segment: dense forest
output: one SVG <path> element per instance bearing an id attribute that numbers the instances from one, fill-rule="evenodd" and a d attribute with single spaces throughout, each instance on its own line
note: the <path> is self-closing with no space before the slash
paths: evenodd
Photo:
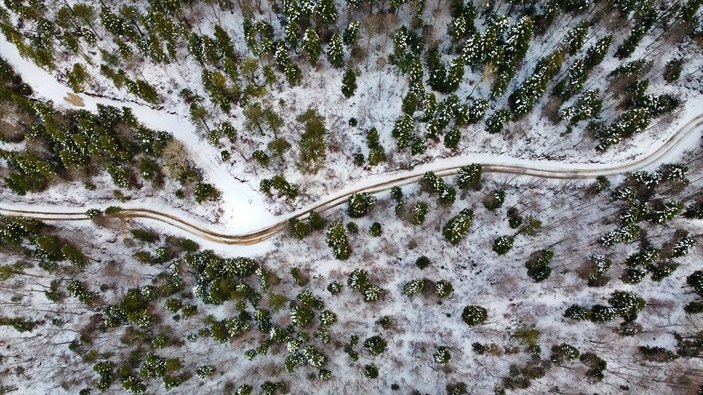
<path id="1" fill-rule="evenodd" d="M 561 0 L 534 1 L 400 0 L 275 0 L 23 1 L 0 2 L 0 32 L 19 56 L 7 51 L 0 61 L 0 214 L 21 207 L 25 215 L 0 215 L 0 335 L 6 340 L 0 355 L 0 393 L 221 393 L 225 394 L 344 393 L 460 394 L 551 393 L 703 394 L 703 146 L 699 121 L 703 98 L 703 1 Z M 250 189 L 278 222 L 251 228 L 256 251 L 222 242 L 251 207 L 235 207 L 234 199 Z M 210 229 L 215 238 L 134 212 L 135 207 L 173 217 L 192 212 L 189 224 Z M 38 73 L 60 81 L 72 95 L 63 101 L 48 101 Z M 135 109 L 147 109 L 177 117 L 183 124 L 163 126 Z M 37 72 L 12 67 L 21 56 L 42 68 Z M 520 171 L 532 163 L 551 163 L 551 172 Z M 447 168 L 409 174 L 444 159 Z M 62 220 L 45 215 L 66 208 L 73 207 Z"/>

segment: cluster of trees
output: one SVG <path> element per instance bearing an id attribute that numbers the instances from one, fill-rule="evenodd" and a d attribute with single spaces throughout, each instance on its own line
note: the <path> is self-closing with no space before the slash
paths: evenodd
<path id="1" fill-rule="evenodd" d="M 307 366 L 315 370 L 319 379 L 330 380 L 333 372 L 325 368 L 327 360 L 323 349 L 331 340 L 330 328 L 337 322 L 337 316 L 333 311 L 326 309 L 323 300 L 310 289 L 304 288 L 289 300 L 285 295 L 276 293 L 278 284 L 283 281 L 258 262 L 248 258 L 223 258 L 208 250 L 202 251 L 189 243 L 180 243 L 182 247 L 168 257 L 166 270 L 154 278 L 153 284 L 130 289 L 114 304 L 106 304 L 103 310 L 103 330 L 111 331 L 121 327 L 125 328 L 121 340 L 128 350 L 114 354 L 102 353 L 107 359 L 96 361 L 94 355 L 90 360 L 96 362 L 92 368 L 98 375 L 96 386 L 101 391 L 108 390 L 116 382 L 120 382 L 125 390 L 132 393 L 143 393 L 149 387 L 148 380 L 159 379 L 168 389 L 176 387 L 195 376 L 204 381 L 218 372 L 213 365 L 193 365 L 190 361 L 164 357 L 159 350 L 166 347 L 181 347 L 184 341 L 173 335 L 170 327 L 164 326 L 159 307 L 161 303 L 176 321 L 193 316 L 197 311 L 196 305 L 185 304 L 185 300 L 194 296 L 206 304 L 230 304 L 236 309 L 231 316 L 219 320 L 213 315 L 206 315 L 202 321 L 205 326 L 185 337 L 191 342 L 205 336 L 221 343 L 234 342 L 245 337 L 248 344 L 255 343 L 255 347 L 243 353 L 248 360 L 272 353 L 283 353 L 280 364 L 288 372 L 294 372 L 298 367 Z M 363 291 L 368 302 L 377 299 L 381 290 L 368 284 L 368 273 L 360 270 L 351 274 L 348 283 L 352 289 Z M 363 343 L 364 349 L 374 356 L 382 354 L 386 349 L 387 342 L 379 335 L 368 337 Z M 159 242 L 158 234 L 144 229 L 135 229 L 131 232 L 134 239 L 142 243 L 153 245 Z M 271 393 L 288 389 L 285 382 L 265 381 L 261 384 L 262 392 Z M 85 333 L 74 347 L 78 351 L 87 353 L 92 345 Z M 307 280 L 300 270 L 294 270 L 295 283 L 301 287 L 307 286 Z M 244 383 L 235 393 L 250 394 L 254 387 Z M 337 293 L 342 289 L 341 283 L 333 283 L 329 288 Z M 193 295 L 185 289 L 192 285 Z M 277 322 L 291 323 L 280 327 Z"/>
<path id="2" fill-rule="evenodd" d="M 697 295 L 703 299 L 703 271 L 697 270 L 690 275 L 686 279 L 686 283 L 693 291 Z M 703 300 L 697 300 L 688 303 L 684 309 L 687 314 L 698 314 L 703 313 Z"/>
<path id="3" fill-rule="evenodd" d="M 618 291 L 613 292 L 608 300 L 609 305 L 596 304 L 589 308 L 575 304 L 566 309 L 564 313 L 564 317 L 580 321 L 583 320 L 589 320 L 595 323 L 605 323 L 611 321 L 621 316 L 624 320 L 620 325 L 620 334 L 624 336 L 631 336 L 641 331 L 641 326 L 635 322 L 639 313 L 646 305 L 646 301 L 638 295 L 629 291 Z"/>
<path id="4" fill-rule="evenodd" d="M 314 211 L 309 213 L 306 221 L 301 220 L 298 218 L 291 218 L 288 222 L 288 230 L 291 235 L 296 238 L 302 240 L 312 232 L 310 231 L 319 231 L 325 228 L 326 220 L 321 215 Z"/>
<path id="5" fill-rule="evenodd" d="M 667 199 L 666 191 L 680 191 L 688 185 L 689 181 L 686 176 L 688 168 L 685 164 L 663 164 L 654 172 L 640 171 L 629 174 L 625 180 L 611 191 L 610 196 L 611 200 L 623 202 L 619 212 L 618 227 L 600 238 L 600 243 L 607 247 L 620 243 L 632 242 L 640 236 L 641 230 L 640 223 L 646 222 L 655 225 L 664 226 L 684 213 L 684 203 L 673 198 Z"/>
<path id="6" fill-rule="evenodd" d="M 36 219 L 24 217 L 8 217 L 0 216 L 0 249 L 9 251 L 22 252 L 28 256 L 39 261 L 39 266 L 49 271 L 55 271 L 59 266 L 59 262 L 67 262 L 80 269 L 84 268 L 90 263 L 90 259 L 74 243 L 53 234 L 53 228 Z"/>
<path id="7" fill-rule="evenodd" d="M 217 199 L 218 193 L 214 186 L 202 182 L 202 177 L 198 169 L 188 160 L 186 150 L 168 132 L 151 130 L 139 124 L 130 109 L 99 105 L 95 113 L 82 110 L 61 112 L 48 103 L 33 103 L 29 98 L 31 91 L 5 61 L 0 58 L 0 105 L 11 107 L 14 114 L 27 122 L 16 126 L 20 129 L 2 134 L 1 139 L 15 142 L 25 140 L 33 143 L 22 150 L 0 150 L 0 158 L 6 161 L 9 170 L 5 176 L 5 185 L 14 192 L 21 195 L 43 191 L 55 181 L 89 177 L 104 171 L 108 173 L 117 187 L 128 189 L 141 188 L 143 182 L 149 182 L 155 187 L 162 188 L 166 174 L 178 181 L 184 186 L 192 186 L 194 197 L 198 202 Z M 90 187 L 90 181 L 85 182 Z"/>
<path id="8" fill-rule="evenodd" d="M 596 148 L 601 151 L 605 150 L 610 146 L 617 144 L 623 139 L 644 131 L 649 125 L 653 119 L 674 111 L 680 104 L 680 100 L 671 94 L 656 95 L 645 93 L 649 85 L 649 80 L 640 78 L 653 64 L 642 59 L 623 64 L 610 73 L 611 83 L 618 89 L 626 92 L 623 102 L 624 111 L 609 125 L 603 122 L 593 121 L 589 123 L 588 128 L 600 141 Z M 579 105 L 587 106 L 591 105 L 600 106 L 597 102 L 593 104 L 588 103 L 587 97 Z M 588 112 L 588 108 L 581 110 Z"/>
<path id="9" fill-rule="evenodd" d="M 294 201 L 298 196 L 300 192 L 299 187 L 290 183 L 281 175 L 278 175 L 268 179 L 265 178 L 260 181 L 260 191 L 270 197 L 273 195 L 272 188 L 276 190 L 279 197 L 284 197 L 290 201 Z"/>
<path id="10" fill-rule="evenodd" d="M 413 297 L 420 294 L 429 295 L 432 291 L 439 299 L 447 297 L 452 293 L 454 289 L 452 283 L 447 280 L 441 280 L 434 282 L 426 278 L 421 279 L 417 279 L 406 282 L 403 286 L 402 289 L 403 294 L 409 297 Z"/>
<path id="11" fill-rule="evenodd" d="M 368 303 L 375 302 L 380 298 L 382 291 L 378 286 L 374 285 L 370 282 L 368 270 L 360 269 L 356 269 L 351 272 L 347 280 L 347 285 L 354 290 L 358 292 L 363 296 L 363 300 Z"/>

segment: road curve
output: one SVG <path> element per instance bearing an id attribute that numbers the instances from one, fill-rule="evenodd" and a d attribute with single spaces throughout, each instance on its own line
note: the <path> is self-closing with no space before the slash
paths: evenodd
<path id="1" fill-rule="evenodd" d="M 254 231 L 237 235 L 219 233 L 175 215 L 147 208 L 124 208 L 110 216 L 122 218 L 149 218 L 185 231 L 193 235 L 212 242 L 229 245 L 253 245 L 268 239 L 285 229 L 287 221 L 292 218 L 304 218 L 312 211 L 322 212 L 344 203 L 351 194 L 361 192 L 375 193 L 387 190 L 395 186 L 401 186 L 417 182 L 428 169 L 423 166 L 397 174 L 391 179 L 386 179 L 380 182 L 345 189 L 323 201 L 286 215 L 277 218 L 278 222 Z M 489 161 L 476 161 L 470 163 L 481 163 L 484 173 L 496 173 L 522 175 L 554 179 L 585 179 L 636 171 L 657 163 L 699 129 L 703 124 L 703 113 L 689 121 L 653 152 L 634 160 L 614 165 L 591 166 L 574 164 L 561 164 L 547 161 L 536 164 L 519 164 L 493 163 Z M 11 216 L 24 216 L 49 221 L 81 221 L 90 220 L 85 213 L 69 208 L 52 211 L 40 211 L 0 206 L 0 215 Z M 443 177 L 458 174 L 459 168 L 466 164 L 431 170 Z"/>

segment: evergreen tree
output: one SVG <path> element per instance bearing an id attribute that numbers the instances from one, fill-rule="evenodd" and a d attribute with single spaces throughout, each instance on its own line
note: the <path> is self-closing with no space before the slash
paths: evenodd
<path id="1" fill-rule="evenodd" d="M 487 320 L 488 316 L 486 309 L 482 307 L 474 305 L 464 307 L 462 314 L 462 319 L 467 325 L 471 326 L 475 326 L 483 323 Z"/>
<path id="2" fill-rule="evenodd" d="M 617 314 L 629 320 L 633 320 L 637 315 L 646 305 L 645 299 L 634 293 L 629 291 L 614 291 L 608 301 L 608 303 L 616 310 Z"/>
<path id="3" fill-rule="evenodd" d="M 450 219 L 443 228 L 442 232 L 445 239 L 452 244 L 456 245 L 463 239 L 468 232 L 473 218 L 474 212 L 470 209 L 464 209 L 456 216 Z"/>
<path id="4" fill-rule="evenodd" d="M 438 48 L 434 47 L 427 52 L 427 66 L 429 74 L 428 85 L 438 92 L 447 93 L 447 84 L 446 86 L 447 76 L 446 68 L 441 60 Z"/>
<path id="5" fill-rule="evenodd" d="M 355 72 L 351 68 L 346 70 L 343 76 L 342 81 L 342 94 L 348 99 L 354 95 L 357 88 L 356 80 L 357 76 Z"/>
<path id="6" fill-rule="evenodd" d="M 444 346 L 439 346 L 433 355 L 433 359 L 435 363 L 442 364 L 448 364 L 451 359 L 451 355 L 448 348 Z"/>
<path id="7" fill-rule="evenodd" d="M 315 172 L 325 157 L 326 146 L 325 139 L 327 132 L 323 119 L 317 113 L 314 109 L 310 108 L 298 117 L 297 121 L 303 123 L 304 127 L 304 132 L 299 143 L 301 165 L 304 172 Z"/>
<path id="8" fill-rule="evenodd" d="M 410 221 L 412 224 L 419 225 L 424 223 L 427 214 L 429 210 L 429 205 L 424 201 L 420 201 L 413 206 L 411 210 L 411 216 Z"/>
<path id="9" fill-rule="evenodd" d="M 703 270 L 698 270 L 693 272 L 690 276 L 688 276 L 686 280 L 686 284 L 699 296 L 703 297 Z"/>
<path id="10" fill-rule="evenodd" d="M 351 254 L 351 248 L 348 241 L 346 231 L 341 221 L 336 221 L 330 225 L 326 233 L 326 243 L 331 248 L 336 259 L 345 260 L 349 258 Z"/>
<path id="11" fill-rule="evenodd" d="M 457 90 L 459 86 L 463 79 L 464 73 L 464 66 L 463 61 L 461 57 L 456 57 L 451 63 L 447 74 L 445 86 L 445 92 L 453 92 Z"/>
<path id="12" fill-rule="evenodd" d="M 585 42 L 587 37 L 588 31 L 588 23 L 589 22 L 585 21 L 568 31 L 563 40 L 566 52 L 570 55 L 575 55 L 581 48 Z"/>
<path id="13" fill-rule="evenodd" d="M 412 117 L 406 114 L 402 114 L 395 122 L 394 127 L 392 131 L 392 137 L 396 139 L 396 144 L 398 149 L 401 150 L 409 145 L 412 138 L 415 125 Z"/>
<path id="14" fill-rule="evenodd" d="M 578 359 L 580 355 L 580 353 L 578 349 L 566 343 L 563 343 L 559 345 L 554 345 L 551 349 L 552 353 L 550 357 L 551 362 L 560 365 L 568 361 L 572 361 Z"/>
<path id="15" fill-rule="evenodd" d="M 299 28 L 297 23 L 291 19 L 284 29 L 284 40 L 287 47 L 294 50 L 298 49 L 298 32 Z"/>
<path id="16" fill-rule="evenodd" d="M 597 89 L 585 91 L 571 107 L 566 108 L 559 110 L 558 119 L 567 121 L 570 126 L 575 126 L 579 121 L 597 118 L 602 108 L 603 101 L 600 96 L 600 91 Z"/>
<path id="17" fill-rule="evenodd" d="M 342 46 L 342 40 L 339 34 L 335 33 L 332 37 L 332 39 L 327 52 L 327 58 L 330 63 L 333 67 L 338 68 L 342 67 L 344 60 L 344 54 Z"/>
<path id="18" fill-rule="evenodd" d="M 324 27 L 329 27 L 335 23 L 337 19 L 337 10 L 333 0 L 322 0 L 318 3 L 316 11 L 323 23 Z"/>
<path id="19" fill-rule="evenodd" d="M 495 239 L 493 245 L 492 249 L 496 254 L 500 255 L 504 255 L 512 249 L 515 236 L 511 235 L 503 235 Z"/>
<path id="20" fill-rule="evenodd" d="M 364 193 L 355 193 L 351 195 L 348 200 L 348 212 L 349 216 L 353 218 L 357 218 L 362 217 L 370 212 L 377 200 L 374 196 L 368 193 L 362 192 Z"/>
<path id="21" fill-rule="evenodd" d="M 670 83 L 674 82 L 678 80 L 681 74 L 683 67 L 683 58 L 675 58 L 666 63 L 664 71 L 663 76 L 666 81 Z"/>
<path id="22" fill-rule="evenodd" d="M 467 39 L 462 49 L 461 56 L 463 60 L 465 65 L 469 66 L 473 70 L 479 66 L 483 52 L 483 41 L 479 32 L 473 32 Z"/>
<path id="23" fill-rule="evenodd" d="M 635 50 L 637 46 L 647 32 L 653 25 L 657 19 L 657 12 L 653 9 L 648 7 L 648 9 L 638 14 L 633 24 L 634 26 L 630 34 L 616 50 L 615 55 L 618 59 L 623 59 L 631 55 Z"/>
<path id="24" fill-rule="evenodd" d="M 408 282 L 403 285 L 403 294 L 409 297 L 412 297 L 418 295 L 423 291 L 425 284 L 425 280 L 421 279 L 415 279 L 417 280 L 412 280 Z"/>
<path id="25" fill-rule="evenodd" d="M 562 51 L 557 51 L 539 60 L 532 75 L 525 80 L 510 96 L 508 101 L 514 118 L 519 118 L 529 113 L 547 88 L 547 85 L 553 77 L 559 70 L 563 61 L 564 55 Z"/>
<path id="26" fill-rule="evenodd" d="M 471 105 L 467 114 L 467 123 L 472 124 L 478 122 L 485 114 L 488 109 L 489 105 L 487 100 L 483 99 L 477 99 L 472 101 Z"/>
<path id="27" fill-rule="evenodd" d="M 511 114 L 509 110 L 505 109 L 499 109 L 492 114 L 486 121 L 486 129 L 488 133 L 495 134 L 499 133 L 503 130 L 503 125 L 509 121 Z"/>
<path id="28" fill-rule="evenodd" d="M 473 189 L 477 189 L 479 186 L 482 173 L 482 165 L 474 163 L 460 168 L 457 178 L 457 185 L 462 189 L 472 188 Z"/>
<path id="29" fill-rule="evenodd" d="M 459 129 L 455 128 L 451 130 L 445 135 L 444 142 L 445 147 L 449 149 L 456 149 L 461 139 L 461 133 Z"/>
<path id="30" fill-rule="evenodd" d="M 613 36 L 606 36 L 597 41 L 593 46 L 589 47 L 584 58 L 584 66 L 587 70 L 591 70 L 596 66 L 601 63 L 609 49 L 612 42 Z"/>
<path id="31" fill-rule="evenodd" d="M 525 56 L 529 47 L 529 43 L 532 37 L 533 29 L 533 22 L 532 18 L 528 16 L 524 16 L 517 20 L 515 24 L 509 29 L 505 42 L 504 54 L 506 62 L 510 63 L 514 68 Z"/>
<path id="32" fill-rule="evenodd" d="M 302 41 L 302 49 L 305 51 L 312 66 L 315 66 L 320 55 L 322 51 L 321 42 L 319 37 L 315 31 L 311 28 L 308 28 L 305 32 Z"/>
<path id="33" fill-rule="evenodd" d="M 545 249 L 533 253 L 525 265 L 527 269 L 528 276 L 532 278 L 536 282 L 540 282 L 548 278 L 552 272 L 549 264 L 553 258 L 554 254 L 553 250 L 549 249 Z"/>
<path id="34" fill-rule="evenodd" d="M 343 32 L 343 41 L 345 45 L 350 46 L 354 45 L 357 41 L 360 24 L 358 20 L 351 20 Z"/>
<path id="35" fill-rule="evenodd" d="M 435 285 L 435 293 L 438 297 L 443 298 L 444 298 L 450 295 L 453 291 L 453 285 L 447 280 L 439 280 Z"/>

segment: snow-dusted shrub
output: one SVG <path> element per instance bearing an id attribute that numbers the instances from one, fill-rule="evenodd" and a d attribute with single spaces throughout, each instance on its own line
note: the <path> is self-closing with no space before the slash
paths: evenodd
<path id="1" fill-rule="evenodd" d="M 470 209 L 463 209 L 459 214 L 448 221 L 443 228 L 442 232 L 445 239 L 452 244 L 458 244 L 468 232 L 473 219 L 474 212 Z"/>
<path id="2" fill-rule="evenodd" d="M 349 244 L 346 231 L 341 221 L 336 221 L 330 225 L 326 233 L 326 240 L 327 244 L 333 251 L 334 257 L 340 260 L 345 260 L 349 258 L 351 254 L 351 247 Z"/>
<path id="3" fill-rule="evenodd" d="M 433 359 L 435 363 L 442 364 L 448 364 L 451 359 L 451 354 L 448 347 L 444 346 L 439 346 L 433 355 Z"/>
<path id="4" fill-rule="evenodd" d="M 512 249 L 515 236 L 511 235 L 502 235 L 495 239 L 493 245 L 492 249 L 496 254 L 500 255 L 504 255 Z"/>
<path id="5" fill-rule="evenodd" d="M 348 213 L 350 217 L 355 218 L 363 217 L 365 215 L 369 213 L 374 206 L 377 200 L 374 196 L 368 193 L 362 192 L 364 193 L 356 193 L 351 195 L 348 199 Z"/>
<path id="6" fill-rule="evenodd" d="M 468 326 L 473 326 L 481 324 L 486 321 L 488 317 L 488 313 L 486 309 L 482 307 L 474 305 L 464 307 L 462 314 L 462 319 Z"/>

